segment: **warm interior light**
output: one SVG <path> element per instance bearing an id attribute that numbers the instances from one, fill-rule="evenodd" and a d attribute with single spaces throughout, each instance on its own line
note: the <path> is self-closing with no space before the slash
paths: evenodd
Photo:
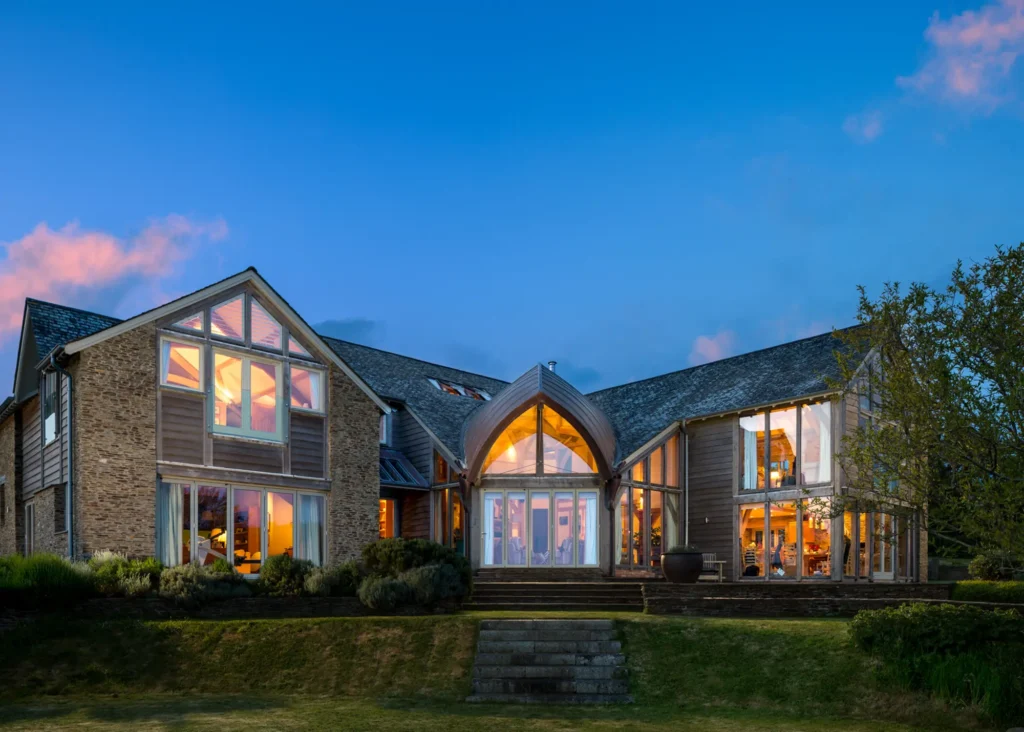
<path id="1" fill-rule="evenodd" d="M 226 387 L 222 383 L 217 383 L 215 386 L 223 401 L 225 401 L 233 403 L 236 399 L 233 393 Z"/>
<path id="2" fill-rule="evenodd" d="M 770 473 L 770 478 L 773 483 L 777 483 L 780 479 L 780 472 L 776 470 L 772 470 Z"/>
<path id="3" fill-rule="evenodd" d="M 516 450 L 514 444 L 511 444 L 506 451 L 506 460 L 512 462 L 516 460 L 517 455 Z"/>

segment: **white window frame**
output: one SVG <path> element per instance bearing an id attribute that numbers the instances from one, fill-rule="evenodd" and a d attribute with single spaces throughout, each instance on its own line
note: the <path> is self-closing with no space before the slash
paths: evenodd
<path id="1" fill-rule="evenodd" d="M 242 427 L 232 427 L 215 423 L 216 398 L 216 373 L 212 375 L 210 387 L 207 391 L 209 402 L 209 414 L 211 430 L 215 434 L 241 437 L 271 442 L 283 442 L 283 416 L 285 411 L 282 407 L 284 378 L 283 362 L 272 359 L 260 358 L 227 349 L 213 348 L 214 363 L 217 354 L 240 360 L 242 367 Z M 254 362 L 264 365 L 273 366 L 275 370 L 276 392 L 276 431 L 272 433 L 252 430 L 251 425 L 251 394 L 250 390 L 251 366 Z"/>
<path id="2" fill-rule="evenodd" d="M 290 364 L 288 373 L 289 383 L 289 396 L 288 405 L 291 410 L 305 413 L 321 415 L 325 414 L 325 394 L 326 372 L 306 365 Z M 312 374 L 316 375 L 320 382 L 319 391 L 319 404 L 317 408 L 308 408 L 297 406 L 291 403 L 292 372 L 296 369 Z"/>
<path id="3" fill-rule="evenodd" d="M 191 393 L 203 393 L 205 388 L 205 361 L 206 345 L 204 341 L 195 341 L 183 338 L 176 338 L 172 336 L 160 336 L 160 387 L 179 390 Z M 168 383 L 164 380 L 166 370 L 164 360 L 164 342 L 172 344 L 199 348 L 199 387 L 195 389 L 181 385 Z"/>
<path id="4" fill-rule="evenodd" d="M 41 434 L 44 447 L 56 441 L 61 432 L 61 381 L 59 373 L 51 370 L 43 372 L 42 377 L 41 399 L 40 404 Z M 51 415 L 54 421 L 53 434 L 47 436 L 47 420 L 46 407 L 49 394 L 49 384 L 52 377 L 53 383 L 53 411 Z"/>

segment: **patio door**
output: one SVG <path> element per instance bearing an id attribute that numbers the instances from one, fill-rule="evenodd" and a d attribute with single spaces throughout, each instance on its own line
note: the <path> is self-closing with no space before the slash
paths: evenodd
<path id="1" fill-rule="evenodd" d="M 599 566 L 598 490 L 551 491 L 545 490 L 508 490 L 504 491 L 483 491 L 482 537 L 482 565 L 531 568 Z"/>
<path id="2" fill-rule="evenodd" d="M 896 543 L 894 539 L 896 535 L 896 518 L 889 514 L 880 513 L 874 515 L 873 560 L 873 578 L 877 580 L 893 580 L 895 575 Z"/>

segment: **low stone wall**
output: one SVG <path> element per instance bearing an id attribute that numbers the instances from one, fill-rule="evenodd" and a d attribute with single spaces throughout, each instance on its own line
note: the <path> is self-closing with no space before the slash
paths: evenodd
<path id="1" fill-rule="evenodd" d="M 649 583 L 643 585 L 645 613 L 668 614 L 715 617 L 851 617 L 861 610 L 896 606 L 911 602 L 967 604 L 991 609 L 1008 608 L 1024 612 L 1024 605 L 950 601 L 952 585 L 902 584 L 871 584 L 851 585 L 829 584 L 758 585 L 754 584 L 678 585 L 666 583 Z"/>

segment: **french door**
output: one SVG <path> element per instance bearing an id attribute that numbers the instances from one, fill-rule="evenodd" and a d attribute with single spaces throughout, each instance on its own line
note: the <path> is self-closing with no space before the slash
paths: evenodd
<path id="1" fill-rule="evenodd" d="M 873 578 L 877 580 L 892 580 L 895 575 L 895 568 L 897 543 L 894 539 L 897 535 L 896 528 L 896 518 L 890 514 L 880 513 L 874 515 L 873 558 Z"/>
<path id="2" fill-rule="evenodd" d="M 482 547 L 482 566 L 537 568 L 560 568 L 598 566 L 598 494 L 597 490 L 485 490 L 483 494 Z"/>

